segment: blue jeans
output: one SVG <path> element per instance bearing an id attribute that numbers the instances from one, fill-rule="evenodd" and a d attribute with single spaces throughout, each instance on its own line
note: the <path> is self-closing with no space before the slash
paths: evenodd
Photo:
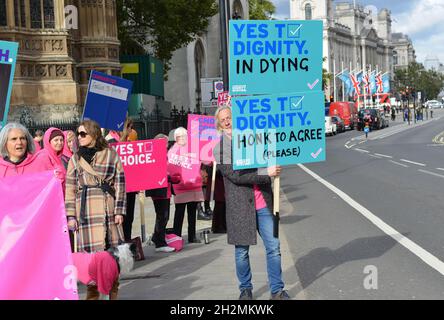
<path id="1" fill-rule="evenodd" d="M 258 230 L 264 244 L 266 250 L 267 272 L 271 294 L 275 294 L 284 289 L 284 284 L 282 280 L 281 255 L 280 250 L 280 243 L 279 239 L 275 238 L 273 234 L 273 216 L 268 207 L 257 211 L 257 220 Z M 249 258 L 249 246 L 235 246 L 236 273 L 240 283 L 239 288 L 240 290 L 247 289 L 253 289 L 251 281 L 252 277 Z"/>

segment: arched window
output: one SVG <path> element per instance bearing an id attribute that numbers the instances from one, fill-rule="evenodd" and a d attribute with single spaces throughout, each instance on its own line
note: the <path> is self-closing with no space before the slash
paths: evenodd
<path id="1" fill-rule="evenodd" d="M 310 3 L 307 3 L 305 6 L 305 20 L 312 20 L 312 7 Z"/>
<path id="2" fill-rule="evenodd" d="M 196 80 L 196 105 L 197 111 L 200 111 L 200 109 L 202 98 L 201 79 L 204 75 L 205 57 L 204 48 L 202 43 L 199 39 L 196 43 L 194 51 L 195 74 Z"/>
<path id="3" fill-rule="evenodd" d="M 0 0 L 0 26 L 5 26 L 7 25 L 6 16 L 6 0 Z"/>
<path id="4" fill-rule="evenodd" d="M 241 3 L 239 0 L 235 0 L 232 7 L 232 19 L 236 20 L 243 19 L 244 17 L 244 11 Z"/>
<path id="5" fill-rule="evenodd" d="M 54 7 L 54 0 L 30 0 L 31 28 L 39 29 L 40 28 L 55 28 Z"/>

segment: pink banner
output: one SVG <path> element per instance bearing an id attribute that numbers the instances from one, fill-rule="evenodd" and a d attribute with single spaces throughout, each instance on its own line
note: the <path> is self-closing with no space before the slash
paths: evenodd
<path id="1" fill-rule="evenodd" d="M 62 188 L 61 184 L 52 171 L 42 173 L 25 175 L 0 179 L 0 233 L 0 300 L 78 300 L 77 287 L 72 259 Z"/>
<path id="2" fill-rule="evenodd" d="M 220 136 L 216 128 L 215 118 L 212 116 L 205 116 L 190 114 L 188 117 L 188 145 L 190 146 L 190 150 L 192 154 L 196 154 L 199 160 L 205 163 L 214 161 L 213 151 L 214 147 L 218 144 L 220 140 Z"/>
<path id="3" fill-rule="evenodd" d="M 135 192 L 139 191 L 163 188 L 168 187 L 167 174 L 167 141 L 164 139 L 157 139 L 153 140 L 149 140 L 130 142 L 124 142 L 111 145 L 118 153 L 121 159 L 125 173 L 126 187 L 126 192 Z"/>

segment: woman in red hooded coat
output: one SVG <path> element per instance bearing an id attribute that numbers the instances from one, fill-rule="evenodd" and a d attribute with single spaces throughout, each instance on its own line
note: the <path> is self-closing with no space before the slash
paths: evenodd
<path id="1" fill-rule="evenodd" d="M 44 149 L 43 149 L 37 153 L 38 156 L 48 159 L 51 166 L 51 169 L 55 170 L 57 177 L 61 180 L 64 193 L 65 191 L 66 169 L 62 162 L 62 158 L 65 138 L 63 133 L 60 129 L 56 128 L 49 128 L 45 133 L 43 140 L 44 144 Z"/>

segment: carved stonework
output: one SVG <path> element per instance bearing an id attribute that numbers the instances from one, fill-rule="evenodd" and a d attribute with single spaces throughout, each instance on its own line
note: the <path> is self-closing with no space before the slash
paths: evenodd
<path id="1" fill-rule="evenodd" d="M 85 50 L 85 57 L 88 58 L 106 58 L 106 50 L 105 48 L 93 47 L 86 47 Z"/>
<path id="2" fill-rule="evenodd" d="M 108 55 L 110 59 L 116 59 L 116 61 L 119 57 L 119 50 L 116 48 L 109 48 L 108 51 Z"/>

